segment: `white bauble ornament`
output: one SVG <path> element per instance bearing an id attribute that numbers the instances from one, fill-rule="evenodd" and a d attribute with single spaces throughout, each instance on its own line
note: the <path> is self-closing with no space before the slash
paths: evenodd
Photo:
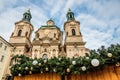
<path id="1" fill-rule="evenodd" d="M 118 63 L 117 61 L 116 66 L 119 67 L 120 65 L 119 61 Z"/>
<path id="2" fill-rule="evenodd" d="M 43 73 L 43 71 L 40 72 Z"/>
<path id="3" fill-rule="evenodd" d="M 56 69 L 53 69 L 54 72 L 57 72 Z"/>
<path id="4" fill-rule="evenodd" d="M 34 60 L 32 64 L 34 65 L 38 64 L 38 61 L 36 60 Z"/>
<path id="5" fill-rule="evenodd" d="M 70 68 L 67 68 L 66 72 L 67 70 L 68 74 L 70 72 Z"/>
<path id="6" fill-rule="evenodd" d="M 87 61 L 89 58 L 90 57 L 86 57 Z"/>
<path id="7" fill-rule="evenodd" d="M 99 66 L 100 63 L 98 59 L 92 59 L 91 62 L 92 66 L 96 67 Z"/>
<path id="8" fill-rule="evenodd" d="M 59 58 L 59 61 L 61 61 L 61 58 Z"/>
<path id="9" fill-rule="evenodd" d="M 32 74 L 32 71 L 29 71 L 29 74 Z"/>
<path id="10" fill-rule="evenodd" d="M 44 62 L 45 63 L 48 61 L 45 59 Z"/>
<path id="11" fill-rule="evenodd" d="M 33 67 L 29 68 L 32 70 L 33 70 Z"/>
<path id="12" fill-rule="evenodd" d="M 22 76 L 19 72 L 18 76 Z"/>
<path id="13" fill-rule="evenodd" d="M 47 66 L 46 69 L 47 72 L 49 70 Z"/>
<path id="14" fill-rule="evenodd" d="M 107 55 L 108 57 L 112 57 L 112 53 L 108 53 Z"/>
<path id="15" fill-rule="evenodd" d="M 81 67 L 82 71 L 86 71 L 86 67 L 84 66 Z"/>
<path id="16" fill-rule="evenodd" d="M 76 65 L 76 61 L 72 61 L 72 64 L 75 65 Z"/>
<path id="17" fill-rule="evenodd" d="M 40 66 L 41 66 L 41 63 L 37 64 Z"/>
<path id="18" fill-rule="evenodd" d="M 25 70 L 28 70 L 28 67 L 25 67 Z"/>
<path id="19" fill-rule="evenodd" d="M 19 70 L 21 70 L 21 67 L 19 67 Z"/>

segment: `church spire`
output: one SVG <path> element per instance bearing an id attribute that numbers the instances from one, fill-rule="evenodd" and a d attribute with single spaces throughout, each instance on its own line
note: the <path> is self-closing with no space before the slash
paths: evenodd
<path id="1" fill-rule="evenodd" d="M 71 10 L 69 7 L 67 14 L 66 13 L 67 21 L 74 20 L 75 20 L 74 15 L 74 14 Z"/>
<path id="2" fill-rule="evenodd" d="M 21 20 L 25 21 L 30 22 L 30 21 L 32 17 L 30 11 L 30 9 L 28 9 L 23 15 L 23 19 Z"/>

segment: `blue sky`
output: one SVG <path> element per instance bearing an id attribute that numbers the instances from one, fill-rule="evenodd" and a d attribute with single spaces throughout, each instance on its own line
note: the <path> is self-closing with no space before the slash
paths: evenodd
<path id="1" fill-rule="evenodd" d="M 51 18 L 52 18 L 57 26 L 63 31 L 63 25 L 66 20 L 66 14 L 68 10 L 68 8 L 71 8 L 75 15 L 75 19 L 81 23 L 80 25 L 80 29 L 83 36 L 84 41 L 87 42 L 86 45 L 86 47 L 92 49 L 96 49 L 100 47 L 101 45 L 105 45 L 107 47 L 111 44 L 113 44 L 120 43 L 120 0 L 0 0 L 0 35 L 8 41 L 11 34 L 14 30 L 15 25 L 13 24 L 16 22 L 22 19 L 23 14 L 29 7 L 31 10 L 32 18 L 31 23 L 32 23 L 34 27 L 34 31 L 32 37 L 34 37 L 34 33 L 41 25 L 45 25 L 47 20 L 48 20 Z"/>

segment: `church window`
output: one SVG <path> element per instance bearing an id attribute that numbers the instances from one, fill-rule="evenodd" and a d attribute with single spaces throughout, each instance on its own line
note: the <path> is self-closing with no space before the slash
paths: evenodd
<path id="1" fill-rule="evenodd" d="M 45 47 L 44 52 L 47 52 L 47 49 Z"/>
<path id="2" fill-rule="evenodd" d="M 54 33 L 54 39 L 56 37 L 56 33 Z"/>
<path id="3" fill-rule="evenodd" d="M 66 34 L 68 37 L 68 32 Z"/>
<path id="4" fill-rule="evenodd" d="M 72 18 L 72 15 L 70 13 L 70 18 Z"/>
<path id="5" fill-rule="evenodd" d="M 57 50 L 53 49 L 53 53 L 54 52 Z"/>
<path id="6" fill-rule="evenodd" d="M 28 33 L 27 31 L 25 34 L 26 38 L 28 34 Z"/>
<path id="7" fill-rule="evenodd" d="M 0 43 L 0 47 L 2 47 L 3 43 L 1 41 Z"/>
<path id="8" fill-rule="evenodd" d="M 7 48 L 7 46 L 5 46 L 4 49 L 5 51 Z"/>
<path id="9" fill-rule="evenodd" d="M 39 38 L 39 33 L 36 33 L 35 36 L 37 38 Z"/>
<path id="10" fill-rule="evenodd" d="M 19 30 L 18 32 L 18 36 L 21 36 L 22 30 Z"/>
<path id="11" fill-rule="evenodd" d="M 2 54 L 0 61 L 1 63 L 3 61 L 4 57 Z"/>
<path id="12" fill-rule="evenodd" d="M 75 30 L 76 29 L 72 29 L 72 35 L 76 35 Z"/>

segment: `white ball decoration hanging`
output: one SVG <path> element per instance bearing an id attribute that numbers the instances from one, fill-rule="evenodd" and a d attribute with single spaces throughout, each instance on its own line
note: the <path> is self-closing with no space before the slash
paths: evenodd
<path id="1" fill-rule="evenodd" d="M 34 60 L 32 64 L 34 65 L 38 64 L 38 61 L 36 60 Z"/>
<path id="2" fill-rule="evenodd" d="M 41 75 L 43 72 L 44 71 L 41 71 Z"/>
<path id="3" fill-rule="evenodd" d="M 22 76 L 19 72 L 18 76 Z"/>
<path id="4" fill-rule="evenodd" d="M 100 63 L 98 59 L 92 59 L 91 62 L 92 66 L 96 67 L 99 66 Z"/>
<path id="5" fill-rule="evenodd" d="M 41 63 L 37 64 L 40 66 L 41 66 Z"/>
<path id="6" fill-rule="evenodd" d="M 49 70 L 47 66 L 46 69 L 47 72 Z"/>
<path id="7" fill-rule="evenodd" d="M 25 67 L 25 70 L 28 70 L 28 67 Z"/>
<path id="8" fill-rule="evenodd" d="M 70 72 L 70 68 L 68 68 L 65 70 L 69 73 Z"/>
<path id="9" fill-rule="evenodd" d="M 72 61 L 72 64 L 75 65 L 76 65 L 76 61 Z"/>
<path id="10" fill-rule="evenodd" d="M 21 70 L 21 67 L 17 68 L 20 70 Z"/>
<path id="11" fill-rule="evenodd" d="M 86 67 L 84 66 L 81 67 L 82 71 L 86 71 Z"/>
<path id="12" fill-rule="evenodd" d="M 33 70 L 33 67 L 29 68 L 32 70 Z"/>
<path id="13" fill-rule="evenodd" d="M 57 72 L 55 68 L 52 70 L 55 72 Z"/>
<path id="14" fill-rule="evenodd" d="M 59 58 L 59 61 L 61 61 L 61 58 Z"/>
<path id="15" fill-rule="evenodd" d="M 86 57 L 87 61 L 89 58 L 90 57 Z"/>
<path id="16" fill-rule="evenodd" d="M 45 59 L 44 62 L 45 63 L 48 61 Z"/>
<path id="17" fill-rule="evenodd" d="M 107 55 L 108 57 L 112 57 L 112 53 L 108 53 Z"/>

